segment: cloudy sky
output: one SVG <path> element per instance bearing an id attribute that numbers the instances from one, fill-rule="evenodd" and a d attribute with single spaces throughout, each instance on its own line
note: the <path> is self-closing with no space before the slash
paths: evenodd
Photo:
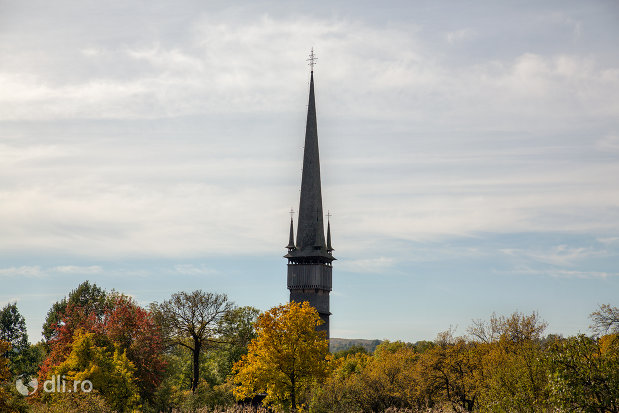
<path id="1" fill-rule="evenodd" d="M 132 295 L 141 304 L 164 300 L 176 291 L 200 289 L 228 294 L 237 304 L 267 309 L 287 300 L 285 253 L 290 208 L 298 205 L 309 74 L 305 59 L 313 46 L 319 59 L 315 74 L 325 210 L 331 210 L 335 252 L 332 337 L 426 340 L 453 326 L 462 334 L 473 320 L 496 314 L 538 311 L 552 332 L 569 335 L 588 331 L 588 314 L 604 303 L 619 305 L 619 141 L 619 4 L 615 1 L 309 1 L 0 1 L 0 305 L 15 301 L 26 319 L 32 342 L 40 338 L 41 325 L 50 306 L 85 280 Z"/>

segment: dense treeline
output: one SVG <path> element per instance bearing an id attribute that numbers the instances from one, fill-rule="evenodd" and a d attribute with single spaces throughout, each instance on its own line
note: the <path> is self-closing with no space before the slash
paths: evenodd
<path id="1" fill-rule="evenodd" d="M 231 387 L 227 382 L 232 366 L 244 353 L 253 336 L 253 324 L 259 311 L 250 307 L 237 307 L 224 295 L 198 291 L 174 294 L 163 303 L 153 303 L 145 309 L 129 297 L 115 292 L 107 292 L 88 282 L 84 282 L 50 309 L 43 327 L 43 341 L 29 346 L 24 321 L 15 304 L 9 304 L 0 311 L 0 412 L 125 412 L 194 411 L 197 407 L 231 406 L 234 402 Z"/>
<path id="2" fill-rule="evenodd" d="M 471 327 L 467 337 L 455 337 L 450 331 L 443 333 L 433 342 L 423 342 L 412 345 L 398 342 L 381 344 L 372 356 L 361 352 L 334 360 L 331 371 L 324 385 L 316 388 L 310 402 L 313 411 L 320 412 L 338 411 L 343 412 L 379 412 L 393 406 L 420 411 L 430 408 L 448 409 L 452 411 L 517 412 L 573 411 L 592 412 L 619 412 L 619 340 L 616 332 L 599 337 L 581 336 L 566 338 L 552 336 L 542 337 L 545 326 L 535 313 L 528 316 L 516 313 L 508 317 L 492 317 L 489 323 L 478 322 Z"/>
<path id="3" fill-rule="evenodd" d="M 43 341 L 34 345 L 29 344 L 24 319 L 12 302 L 0 310 L 0 412 L 204 412 L 236 408 L 235 404 L 262 401 L 275 411 L 302 410 L 316 412 L 450 411 L 493 412 L 619 412 L 619 309 L 605 304 L 592 314 L 592 334 L 567 338 L 545 334 L 546 324 L 537 314 L 516 313 L 473 322 L 464 336 L 456 336 L 454 331 L 441 332 L 435 340 L 410 343 L 384 341 L 371 353 L 361 345 L 330 353 L 325 338 L 314 328 L 321 322 L 314 309 L 305 304 L 285 304 L 261 314 L 254 308 L 237 306 L 224 295 L 199 291 L 174 293 L 168 300 L 143 308 L 126 295 L 105 291 L 86 281 L 50 309 L 43 327 Z"/>

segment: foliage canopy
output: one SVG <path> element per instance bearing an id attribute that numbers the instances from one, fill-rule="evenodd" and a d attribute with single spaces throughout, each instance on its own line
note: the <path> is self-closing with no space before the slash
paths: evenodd
<path id="1" fill-rule="evenodd" d="M 325 378 L 327 374 L 328 341 L 324 332 L 315 330 L 322 322 L 316 310 L 307 302 L 298 303 L 292 302 L 271 309 L 259 315 L 255 325 L 256 337 L 249 343 L 248 352 L 233 368 L 235 374 L 234 381 L 237 385 L 234 392 L 237 399 L 246 399 L 265 392 L 264 405 L 273 405 L 279 408 L 295 410 L 300 400 L 310 386 Z"/>

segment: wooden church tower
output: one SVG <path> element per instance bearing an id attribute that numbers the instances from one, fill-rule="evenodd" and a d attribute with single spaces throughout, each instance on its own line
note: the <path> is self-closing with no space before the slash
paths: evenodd
<path id="1" fill-rule="evenodd" d="M 318 312 L 324 323 L 318 329 L 325 330 L 329 339 L 329 315 L 330 317 L 329 295 L 332 288 L 332 263 L 335 259 L 332 254 L 333 249 L 331 245 L 330 222 L 328 222 L 326 243 L 324 230 L 319 155 L 313 73 L 313 66 L 316 59 L 312 50 L 310 57 L 311 74 L 304 151 L 301 189 L 298 216 L 296 244 L 294 237 L 293 221 L 291 216 L 289 242 L 287 246 L 288 252 L 285 256 L 288 260 L 287 287 L 290 291 L 290 302 L 297 302 L 308 301 Z"/>

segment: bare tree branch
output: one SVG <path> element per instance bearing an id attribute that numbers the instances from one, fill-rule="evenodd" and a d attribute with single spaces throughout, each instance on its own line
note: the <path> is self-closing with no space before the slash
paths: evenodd
<path id="1" fill-rule="evenodd" d="M 600 306 L 599 310 L 589 314 L 593 324 L 589 326 L 596 334 L 601 335 L 609 333 L 614 333 L 619 334 L 619 307 L 611 307 L 608 303 Z"/>

